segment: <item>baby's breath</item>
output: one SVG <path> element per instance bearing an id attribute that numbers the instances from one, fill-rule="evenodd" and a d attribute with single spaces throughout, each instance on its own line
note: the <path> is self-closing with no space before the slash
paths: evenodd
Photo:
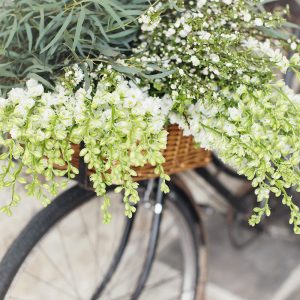
<path id="1" fill-rule="evenodd" d="M 282 40 L 267 35 L 265 29 L 279 28 L 285 22 L 281 15 L 263 12 L 255 7 L 260 1 L 250 3 L 240 0 L 212 0 L 194 2 L 194 6 L 180 13 L 176 10 L 169 11 L 161 17 L 160 25 L 151 32 L 144 32 L 141 38 L 142 43 L 133 51 L 138 54 L 136 61 L 146 64 L 156 63 L 166 70 L 173 70 L 172 75 L 147 83 L 152 84 L 155 94 L 161 94 L 161 91 L 170 94 L 173 101 L 173 110 L 169 117 L 172 123 L 179 123 L 185 134 L 194 136 L 196 142 L 202 147 L 215 151 L 226 162 L 235 167 L 240 174 L 244 174 L 251 182 L 256 191 L 258 201 L 265 203 L 254 209 L 254 214 L 250 220 L 251 225 L 258 224 L 263 214 L 270 215 L 270 209 L 268 202 L 270 192 L 282 197 L 282 202 L 291 209 L 291 219 L 295 232 L 300 233 L 300 215 L 299 210 L 285 189 L 293 187 L 300 191 L 300 175 L 299 171 L 300 153 L 300 95 L 296 95 L 283 82 L 278 80 L 276 73 L 285 73 L 289 68 L 299 74 L 300 61 L 298 53 L 288 59 L 281 48 L 297 50 L 299 41 L 294 39 Z"/>

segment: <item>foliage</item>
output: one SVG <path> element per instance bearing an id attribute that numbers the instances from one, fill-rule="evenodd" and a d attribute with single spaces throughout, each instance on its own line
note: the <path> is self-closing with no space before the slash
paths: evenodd
<path id="1" fill-rule="evenodd" d="M 0 3 L 0 88 L 4 92 L 8 89 L 20 85 L 24 85 L 26 78 L 34 78 L 51 88 L 59 72 L 61 72 L 63 67 L 90 59 L 105 59 L 114 58 L 123 53 L 127 53 L 130 49 L 129 44 L 134 39 L 139 28 L 137 19 L 149 6 L 149 0 L 133 0 L 129 2 L 122 0 L 80 0 L 76 1 L 66 0 L 19 0 Z"/>

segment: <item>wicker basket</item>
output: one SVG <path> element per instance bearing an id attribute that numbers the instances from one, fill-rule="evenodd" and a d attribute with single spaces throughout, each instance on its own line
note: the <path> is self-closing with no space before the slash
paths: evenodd
<path id="1" fill-rule="evenodd" d="M 176 125 L 170 125 L 168 128 L 168 136 L 167 147 L 164 151 L 164 156 L 167 161 L 163 164 L 165 173 L 170 175 L 190 169 L 206 166 L 210 162 L 211 158 L 210 152 L 203 149 L 196 148 L 192 137 L 183 136 L 182 130 Z M 86 177 L 92 173 L 92 171 L 84 169 L 86 167 L 80 158 L 79 160 L 80 145 L 73 145 L 74 153 L 72 163 L 75 166 L 80 169 L 79 181 L 86 181 Z M 134 179 L 135 181 L 139 181 L 157 177 L 157 174 L 154 173 L 154 167 L 150 165 L 146 165 L 142 167 L 135 168 L 137 175 Z"/>

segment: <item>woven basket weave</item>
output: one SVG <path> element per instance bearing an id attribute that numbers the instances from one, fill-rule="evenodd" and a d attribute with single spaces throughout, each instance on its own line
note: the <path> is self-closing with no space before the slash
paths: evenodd
<path id="1" fill-rule="evenodd" d="M 210 161 L 211 157 L 210 152 L 200 148 L 196 148 L 193 138 L 190 136 L 183 136 L 182 130 L 176 125 L 170 125 L 168 128 L 168 136 L 167 147 L 164 151 L 163 154 L 166 160 L 167 161 L 163 164 L 165 173 L 170 175 L 190 169 L 206 166 Z M 146 165 L 142 167 L 135 168 L 137 175 L 134 179 L 135 181 L 139 181 L 157 177 L 158 175 L 154 173 L 154 167 L 150 165 Z M 79 159 L 80 145 L 73 145 L 74 152 L 73 156 L 72 163 L 75 167 L 79 168 L 80 161 Z M 90 175 L 93 171 L 88 170 L 85 175 Z"/>

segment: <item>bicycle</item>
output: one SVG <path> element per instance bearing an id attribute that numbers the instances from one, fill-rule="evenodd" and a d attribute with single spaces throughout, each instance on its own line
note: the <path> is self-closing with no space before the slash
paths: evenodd
<path id="1" fill-rule="evenodd" d="M 177 233 L 171 243 L 180 244 L 177 249 L 181 248 L 181 265 L 180 282 L 176 284 L 182 288 L 173 299 L 188 300 L 203 299 L 204 288 L 206 273 L 206 245 L 205 234 L 201 220 L 199 208 L 206 204 L 196 202 L 189 185 L 189 180 L 180 174 L 172 177 L 170 185 L 171 194 L 163 195 L 159 188 L 160 180 L 152 179 L 141 183 L 139 192 L 142 200 L 137 207 L 137 211 L 132 219 L 126 219 L 120 225 L 118 215 L 123 212 L 121 202 L 114 198 L 112 210 L 115 219 L 109 227 L 114 227 L 115 238 L 118 243 L 114 245 L 108 255 L 111 259 L 110 263 L 106 263 L 97 273 L 102 275 L 102 281 L 94 280 L 94 287 L 82 298 L 79 290 L 76 299 L 106 299 L 107 291 L 111 291 L 118 280 L 118 273 L 123 273 L 125 264 L 134 257 L 126 254 L 133 246 L 133 253 L 147 254 L 134 267 L 135 273 L 132 278 L 135 283 L 134 288 L 130 290 L 126 289 L 126 295 L 116 297 L 112 295 L 110 299 L 147 299 L 147 290 L 151 292 L 149 298 L 153 300 L 153 287 L 157 288 L 162 287 L 170 291 L 167 278 L 161 277 L 155 284 L 151 278 L 161 271 L 155 266 L 164 252 L 161 246 L 162 240 L 170 236 L 170 226 L 176 227 Z M 100 214 L 98 210 L 100 204 L 98 203 L 88 209 L 84 207 L 100 199 L 96 197 L 93 191 L 86 188 L 85 175 L 80 178 L 83 184 L 77 185 L 59 196 L 46 208 L 37 214 L 23 230 L 7 252 L 0 264 L 0 299 L 13 299 L 11 288 L 16 288 L 12 283 L 26 261 L 34 248 L 39 247 L 42 252 L 46 251 L 38 242 L 52 230 L 60 226 L 59 222 L 67 222 L 68 216 L 79 211 L 80 219 L 85 220 L 83 212 L 97 211 L 97 223 L 88 224 L 84 221 L 85 233 L 96 228 L 99 223 Z M 249 207 L 245 205 L 243 200 L 246 195 L 252 195 L 253 189 L 249 190 L 238 198 L 229 191 L 216 176 L 207 168 L 199 168 L 192 172 L 203 179 L 224 197 L 224 200 L 234 208 L 235 216 L 249 212 Z M 213 163 L 218 172 L 224 172 L 234 177 L 242 179 L 213 156 Z M 234 246 L 241 248 L 253 240 L 247 237 L 241 241 L 236 239 L 242 237 L 246 234 L 242 231 L 242 235 L 231 236 Z M 137 242 L 132 242 L 133 235 L 138 235 Z M 109 230 L 108 226 L 103 227 L 104 234 Z M 146 247 L 145 233 L 149 233 Z M 63 249 L 64 255 L 69 254 L 67 249 Z M 179 265 L 177 261 L 173 259 L 173 265 Z M 113 196 L 122 199 L 121 195 L 116 194 Z M 213 199 L 208 205 L 214 206 Z M 113 194 L 113 187 L 108 192 Z M 77 230 L 71 228 L 71 233 Z M 140 232 L 136 228 L 142 228 Z M 49 252 L 46 256 L 49 260 Z M 71 268 L 71 262 L 67 266 Z M 79 238 L 74 236 L 73 240 Z M 239 225 L 234 227 L 239 229 Z M 106 235 L 106 240 L 110 239 Z M 64 237 L 59 238 L 63 241 Z"/>
<path id="2" fill-rule="evenodd" d="M 171 193 L 165 196 L 159 190 L 160 180 L 150 180 L 141 184 L 140 193 L 142 200 L 138 206 L 136 215 L 131 219 L 126 219 L 120 224 L 121 220 L 118 216 L 122 209 L 120 195 L 115 194 L 112 207 L 112 211 L 115 219 L 108 227 L 113 228 L 114 240 L 106 251 L 107 257 L 111 258 L 109 262 L 105 261 L 101 263 L 101 254 L 104 250 L 106 244 L 111 237 L 107 236 L 108 229 L 105 225 L 102 231 L 99 225 L 100 212 L 98 212 L 99 200 L 92 191 L 85 188 L 79 184 L 66 191 L 55 199 L 48 207 L 38 213 L 28 224 L 9 248 L 0 264 L 0 299 L 128 299 L 153 299 L 154 293 L 158 294 L 160 299 L 172 299 L 191 300 L 196 299 L 197 288 L 201 294 L 202 277 L 205 272 L 204 262 L 199 260 L 199 250 L 204 255 L 205 243 L 200 217 L 192 201 L 180 187 L 174 183 L 170 183 Z M 88 253 L 87 247 L 80 244 L 85 238 L 93 250 L 90 259 L 93 263 L 86 260 L 86 268 L 82 271 L 82 253 Z M 47 274 L 36 267 L 42 265 L 40 256 L 44 256 L 55 271 L 56 276 Z M 161 260 L 176 260 L 177 271 L 162 265 Z M 172 245 L 176 245 L 175 257 L 167 251 Z M 97 214 L 96 220 L 91 221 L 91 213 L 96 210 Z M 91 232 L 96 230 L 97 238 L 93 240 Z M 76 225 L 77 215 L 81 221 L 81 226 Z M 124 283 L 129 277 L 131 285 Z M 60 245 L 60 252 L 57 251 L 56 245 Z M 49 253 L 49 249 L 56 249 L 56 251 Z M 169 276 L 162 274 L 163 269 Z M 145 236 L 148 231 L 148 242 Z M 124 277 L 128 272 L 128 268 L 131 273 Z M 69 245 L 76 245 L 76 249 Z M 29 294 L 30 298 L 23 298 Z M 114 287 L 119 284 L 118 290 Z M 113 188 L 108 193 L 112 194 Z M 86 272 L 83 276 L 79 273 Z M 102 245 L 100 240 L 102 235 Z M 159 277 L 157 271 L 161 273 Z M 29 280 L 31 284 L 27 286 Z"/>

